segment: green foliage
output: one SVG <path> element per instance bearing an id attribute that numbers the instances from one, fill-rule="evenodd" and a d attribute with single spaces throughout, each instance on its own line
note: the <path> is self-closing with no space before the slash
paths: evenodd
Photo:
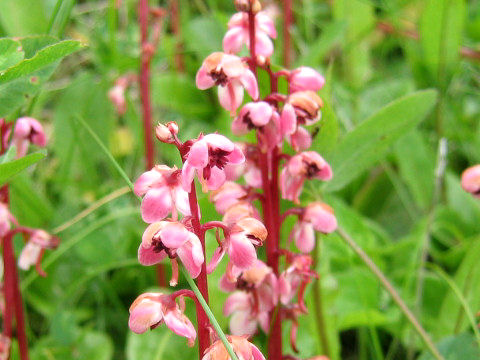
<path id="1" fill-rule="evenodd" d="M 21 158 L 14 160 L 0 163 L 0 185 L 4 184 L 14 176 L 39 161 L 46 157 L 46 151 L 40 151 L 35 153 L 29 154 Z"/>

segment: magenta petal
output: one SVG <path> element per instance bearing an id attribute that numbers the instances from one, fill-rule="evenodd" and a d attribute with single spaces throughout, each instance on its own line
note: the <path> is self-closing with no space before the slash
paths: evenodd
<path id="1" fill-rule="evenodd" d="M 291 104 L 285 104 L 282 111 L 280 119 L 281 129 L 282 134 L 285 135 L 289 135 L 294 133 L 296 129 L 297 125 L 295 110 Z"/>
<path id="2" fill-rule="evenodd" d="M 240 52 L 246 40 L 246 35 L 248 36 L 243 28 L 239 27 L 233 27 L 229 30 L 228 30 L 223 39 L 223 48 L 226 53 L 236 53 Z"/>
<path id="3" fill-rule="evenodd" d="M 199 167 L 204 168 L 208 163 L 208 143 L 204 139 L 200 139 L 193 144 L 189 150 L 187 158 L 190 165 L 194 167 Z"/>
<path id="4" fill-rule="evenodd" d="M 222 186 L 225 182 L 226 178 L 225 172 L 217 167 L 215 166 L 211 168 L 210 172 L 210 176 L 207 180 L 207 188 L 210 190 L 216 190 Z"/>
<path id="5" fill-rule="evenodd" d="M 242 86 L 234 81 L 229 81 L 226 86 L 218 86 L 218 96 L 220 104 L 222 107 L 229 111 L 235 111 L 241 104 L 243 100 L 244 91 Z"/>
<path id="6" fill-rule="evenodd" d="M 143 247 L 141 244 L 138 250 L 138 259 L 141 264 L 145 266 L 148 266 L 156 264 L 161 262 L 168 255 L 163 251 L 159 252 L 155 252 L 153 248 L 154 247 Z"/>
<path id="7" fill-rule="evenodd" d="M 162 220 L 171 212 L 172 208 L 172 201 L 170 191 L 166 188 L 160 188 L 156 189 L 152 189 L 148 191 L 143 199 L 141 207 L 142 219 L 147 223 L 151 223 Z"/>
<path id="8" fill-rule="evenodd" d="M 222 150 L 228 152 L 232 151 L 234 148 L 234 144 L 231 140 L 224 136 L 219 134 L 214 133 L 212 134 L 208 134 L 204 136 L 203 140 L 209 145 L 213 148 L 217 148 Z"/>
<path id="9" fill-rule="evenodd" d="M 255 248 L 249 239 L 245 235 L 244 233 L 238 233 L 230 236 L 230 243 L 228 248 L 228 252 L 231 260 L 234 265 L 241 269 L 247 269 L 252 266 L 257 258 Z"/>
<path id="10" fill-rule="evenodd" d="M 152 186 L 156 185 L 160 185 L 162 182 L 162 176 L 159 172 L 154 170 L 149 170 L 151 171 L 144 172 L 137 180 L 134 185 L 134 193 L 138 196 L 143 196 Z"/>
<path id="11" fill-rule="evenodd" d="M 196 333 L 195 329 L 193 325 L 187 317 L 177 309 L 173 310 L 165 312 L 164 319 L 166 326 L 176 334 L 184 337 L 189 339 L 190 344 L 194 342 L 196 337 Z"/>
<path id="12" fill-rule="evenodd" d="M 252 356 L 253 354 L 253 360 L 265 360 L 265 358 L 263 354 L 260 351 L 255 345 L 251 344 Z"/>
<path id="13" fill-rule="evenodd" d="M 250 70 L 246 69 L 243 74 L 239 79 L 244 87 L 248 93 L 254 100 L 258 100 L 259 94 L 258 86 L 257 81 L 255 76 Z"/>
<path id="14" fill-rule="evenodd" d="M 241 164 L 245 162 L 245 157 L 242 150 L 236 145 L 235 144 L 233 151 L 228 155 L 226 157 L 228 160 L 229 164 L 237 165 Z"/>
<path id="15" fill-rule="evenodd" d="M 184 245 L 188 240 L 191 233 L 186 229 L 184 225 L 174 222 L 170 222 L 159 231 L 159 235 L 162 242 L 166 247 L 172 249 L 176 249 Z"/>
<path id="16" fill-rule="evenodd" d="M 200 69 L 198 71 L 196 75 L 196 85 L 199 89 L 204 90 L 209 88 L 213 86 L 215 83 L 211 76 L 207 73 L 206 67 L 202 65 Z"/>

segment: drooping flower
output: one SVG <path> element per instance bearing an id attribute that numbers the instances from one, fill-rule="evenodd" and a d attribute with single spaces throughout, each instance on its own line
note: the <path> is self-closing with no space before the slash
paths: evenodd
<path id="1" fill-rule="evenodd" d="M 15 221 L 15 220 L 12 214 L 11 214 L 7 205 L 1 202 L 0 203 L 0 238 L 6 235 L 10 229 L 11 227 L 11 223 Z"/>
<path id="2" fill-rule="evenodd" d="M 178 256 L 192 277 L 195 278 L 200 274 L 201 268 L 204 261 L 204 257 L 201 243 L 198 237 L 187 229 L 184 225 L 178 222 L 161 221 L 150 224 L 145 231 L 142 237 L 142 242 L 138 250 L 138 258 L 141 264 L 147 266 L 157 264 L 167 257 L 174 259 Z M 174 274 L 173 276 L 174 280 L 178 274 Z"/>
<path id="3" fill-rule="evenodd" d="M 278 280 L 278 290 L 281 303 L 285 305 L 289 305 L 294 297 L 297 296 L 297 302 L 301 310 L 306 313 L 307 312 L 304 297 L 304 292 L 308 283 L 310 282 L 311 278 L 317 275 L 311 270 L 312 258 L 306 255 L 294 255 L 292 260 L 290 258 L 290 264 L 285 271 L 280 274 Z"/>
<path id="4" fill-rule="evenodd" d="M 25 270 L 29 270 L 30 266 L 38 264 L 39 265 L 45 249 L 53 249 L 57 247 L 59 243 L 59 239 L 43 230 L 34 230 L 29 239 L 27 243 L 23 249 L 18 259 L 18 265 L 20 269 Z M 42 275 L 46 275 L 41 271 L 40 271 Z M 40 270 L 39 266 L 36 268 Z"/>
<path id="5" fill-rule="evenodd" d="M 317 153 L 312 151 L 304 152 L 291 157 L 282 171 L 280 181 L 280 185 L 283 198 L 298 203 L 305 179 L 318 179 L 326 181 L 330 180 L 333 176 L 331 168 L 327 162 Z"/>
<path id="6" fill-rule="evenodd" d="M 461 180 L 461 185 L 463 189 L 478 198 L 480 198 L 480 164 L 468 168 L 463 172 Z"/>
<path id="7" fill-rule="evenodd" d="M 240 12 L 233 15 L 228 22 L 228 30 L 223 39 L 223 48 L 226 53 L 233 53 L 235 54 L 241 51 L 245 44 L 249 50 L 250 48 L 249 23 L 248 14 L 247 12 Z M 274 51 L 274 47 L 271 38 L 277 38 L 277 33 L 273 21 L 265 12 L 258 12 L 255 17 L 255 54 L 261 56 L 269 58 Z"/>
<path id="8" fill-rule="evenodd" d="M 247 338 L 242 336 L 227 335 L 227 338 L 239 360 L 265 360 L 265 358 L 258 348 L 247 340 Z M 201 360 L 231 360 L 231 359 L 226 349 L 221 340 L 217 340 L 206 350 L 205 354 Z"/>
<path id="9" fill-rule="evenodd" d="M 32 143 L 43 148 L 46 144 L 46 137 L 42 125 L 36 119 L 29 117 L 21 117 L 16 121 L 13 134 L 13 141 L 17 151 L 17 158 L 25 156 L 28 150 L 29 143 Z"/>
<path id="10" fill-rule="evenodd" d="M 255 146 L 251 144 L 241 143 L 237 143 L 237 146 L 241 149 L 244 154 L 245 158 L 245 162 L 239 165 L 226 165 L 225 170 L 227 180 L 235 181 L 242 176 L 248 186 L 255 188 L 262 188 L 262 180 L 261 171 L 258 165 L 259 157 L 259 149 Z"/>
<path id="11" fill-rule="evenodd" d="M 232 181 L 226 181 L 220 188 L 214 191 L 210 194 L 210 198 L 213 202 L 217 211 L 221 214 L 225 214 L 225 213 L 229 208 L 245 198 L 248 193 L 244 187 Z"/>
<path id="12" fill-rule="evenodd" d="M 118 78 L 113 87 L 109 90 L 108 95 L 109 100 L 112 102 L 118 115 L 123 116 L 127 109 L 127 105 L 125 97 L 125 92 L 128 86 L 129 80 L 127 76 Z"/>
<path id="13" fill-rule="evenodd" d="M 204 187 L 204 189 L 215 190 L 222 186 L 226 180 L 225 167 L 230 164 L 237 165 L 244 162 L 245 158 L 240 148 L 224 136 L 217 134 L 208 134 L 195 141 L 188 151 L 182 170 L 182 183 L 184 190 L 190 192 L 196 170 L 199 179 Z"/>
<path id="14" fill-rule="evenodd" d="M 254 75 L 242 61 L 239 57 L 219 52 L 214 52 L 205 59 L 196 76 L 196 84 L 199 89 L 207 89 L 215 85 L 219 86 L 218 91 L 218 95 L 220 103 L 225 109 L 233 112 L 240 106 L 243 100 L 244 88 L 254 100 L 258 99 L 259 94 L 257 82 Z"/>
<path id="15" fill-rule="evenodd" d="M 178 335 L 187 338 L 189 346 L 193 346 L 196 338 L 196 332 L 193 325 L 184 313 L 184 305 L 183 298 L 180 298 L 181 307 L 170 295 L 159 293 L 144 293 L 139 296 L 132 304 L 130 308 L 129 326 L 132 331 L 138 334 L 141 334 L 162 324 L 165 323 L 168 328 Z"/>
<path id="16" fill-rule="evenodd" d="M 190 216 L 190 209 L 188 199 L 188 194 L 182 187 L 182 172 L 175 167 L 171 168 L 165 165 L 156 165 L 153 169 L 142 174 L 135 183 L 134 188 L 134 193 L 138 196 L 144 196 L 141 207 L 142 218 L 145 222 L 150 223 L 163 220 L 168 214 L 172 213 L 173 219 L 177 218 L 177 210 L 185 216 Z"/>
<path id="17" fill-rule="evenodd" d="M 274 113 L 274 111 L 271 105 L 263 101 L 257 102 L 251 102 L 243 106 L 237 117 L 236 117 L 232 123 L 232 132 L 236 135 L 242 135 L 247 134 L 251 130 L 256 128 L 257 129 L 264 127 L 268 123 L 272 117 Z"/>
<path id="18" fill-rule="evenodd" d="M 289 89 L 293 94 L 293 92 L 310 90 L 311 91 L 317 91 L 321 89 L 324 85 L 325 81 L 324 77 L 315 70 L 309 67 L 302 66 L 290 72 L 288 79 L 289 85 Z"/>
<path id="19" fill-rule="evenodd" d="M 324 203 L 319 202 L 309 203 L 299 220 L 293 227 L 291 236 L 292 236 L 298 249 L 304 253 L 308 253 L 313 250 L 315 243 L 315 237 L 314 230 L 318 231 L 325 234 L 335 231 L 337 227 L 337 221 L 332 208 Z"/>

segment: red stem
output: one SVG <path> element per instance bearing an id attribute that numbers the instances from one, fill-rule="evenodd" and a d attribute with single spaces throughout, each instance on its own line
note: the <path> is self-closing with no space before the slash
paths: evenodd
<path id="1" fill-rule="evenodd" d="M 293 21 L 292 4 L 292 0 L 283 0 L 284 24 L 284 30 L 283 28 L 284 36 L 284 66 L 290 69 L 292 55 L 291 48 L 291 36 L 290 31 Z"/>
<path id="2" fill-rule="evenodd" d="M 206 349 L 210 346 L 210 325 L 208 317 L 203 309 L 198 302 L 196 302 L 197 318 L 197 329 L 199 344 L 199 359 L 202 359 Z M 200 223 L 197 196 L 194 182 L 192 182 L 191 190 L 189 194 L 189 199 L 190 209 L 192 216 L 192 225 L 195 233 L 201 241 L 203 251 L 204 259 L 206 259 L 205 233 Z M 203 262 L 201 271 L 196 280 L 199 289 L 207 304 L 209 303 L 208 288 L 206 265 L 206 261 Z"/>
<path id="3" fill-rule="evenodd" d="M 153 138 L 152 113 L 150 99 L 150 63 L 155 49 L 148 39 L 149 9 L 148 0 L 139 0 L 138 13 L 138 18 L 141 34 L 141 65 L 139 77 L 140 92 L 142 104 L 143 119 L 145 143 L 145 154 L 146 170 L 152 169 L 154 165 L 154 149 Z M 166 280 L 163 265 L 159 264 L 156 267 L 157 279 L 160 287 L 166 287 Z"/>
<path id="4" fill-rule="evenodd" d="M 182 33 L 180 13 L 178 4 L 178 0 L 171 0 L 171 10 L 172 24 L 172 28 L 176 43 L 175 62 L 176 69 L 183 74 L 185 71 L 185 67 L 183 55 Z"/>

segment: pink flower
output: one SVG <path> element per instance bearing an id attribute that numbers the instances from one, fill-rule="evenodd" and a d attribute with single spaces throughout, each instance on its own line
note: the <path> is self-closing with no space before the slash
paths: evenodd
<path id="1" fill-rule="evenodd" d="M 43 230 L 35 230 L 32 234 L 29 240 L 25 246 L 22 250 L 20 255 L 18 259 L 18 265 L 20 269 L 24 270 L 28 270 L 33 265 L 40 264 L 41 259 L 43 255 L 45 249 L 53 249 L 57 247 L 59 243 L 59 239 L 51 235 Z M 41 274 L 45 274 L 42 271 Z"/>
<path id="2" fill-rule="evenodd" d="M 172 296 L 159 293 L 144 293 L 137 298 L 133 303 L 130 308 L 129 326 L 132 331 L 138 334 L 146 332 L 149 328 L 153 329 L 163 323 L 176 334 L 187 338 L 189 346 L 193 346 L 196 338 L 196 332 L 193 325 L 184 313 L 184 305 L 183 298 L 181 298 L 181 306 L 178 305 Z"/>
<path id="3" fill-rule="evenodd" d="M 308 151 L 296 155 L 291 158 L 290 159 L 282 171 L 280 179 L 280 185 L 283 198 L 298 203 L 305 179 L 318 179 L 326 181 L 330 180 L 333 176 L 331 168 L 327 162 L 317 153 L 312 151 Z"/>
<path id="4" fill-rule="evenodd" d="M 249 94 L 254 100 L 258 99 L 259 94 L 257 82 L 255 76 L 242 61 L 239 57 L 218 52 L 208 56 L 204 61 L 196 76 L 196 83 L 198 88 L 203 90 L 211 87 L 215 85 L 219 86 L 218 93 L 220 104 L 227 110 L 234 112 L 241 104 L 243 100 L 243 90 L 246 89 Z"/>
<path id="5" fill-rule="evenodd" d="M 288 78 L 289 83 L 290 87 L 289 88 L 291 92 L 303 91 L 307 90 L 316 91 L 320 90 L 325 84 L 325 80 L 323 76 L 313 69 L 309 67 L 301 67 L 296 69 L 291 72 Z"/>
<path id="6" fill-rule="evenodd" d="M 174 259 L 178 256 L 192 277 L 196 278 L 200 273 L 204 258 L 201 242 L 195 234 L 187 230 L 183 224 L 176 222 L 160 221 L 149 225 L 142 236 L 142 242 L 138 250 L 138 258 L 141 264 L 147 266 L 157 264 L 167 257 Z M 176 279 L 176 273 L 173 277 Z"/>
<path id="7" fill-rule="evenodd" d="M 169 213 L 172 213 L 173 219 L 177 218 L 177 210 L 185 216 L 190 216 L 190 208 L 188 198 L 188 193 L 181 187 L 182 181 L 181 171 L 175 167 L 171 168 L 165 165 L 156 165 L 153 169 L 142 174 L 135 183 L 134 188 L 134 193 L 138 196 L 144 196 L 141 207 L 142 217 L 145 222 L 150 223 L 163 220 Z"/>
<path id="8" fill-rule="evenodd" d="M 184 190 L 190 192 L 195 172 L 195 170 L 204 188 L 210 190 L 216 190 L 226 181 L 226 175 L 224 169 L 228 164 L 237 165 L 243 163 L 245 158 L 240 148 L 224 136 L 217 134 L 208 134 L 195 141 L 189 150 L 182 170 L 182 182 Z"/>
<path id="9" fill-rule="evenodd" d="M 17 158 L 25 156 L 28 150 L 29 143 L 32 143 L 43 148 L 46 144 L 46 137 L 42 126 L 36 119 L 29 117 L 22 117 L 17 120 L 15 126 L 13 134 L 13 142 L 16 147 L 17 151 Z"/>
<path id="10" fill-rule="evenodd" d="M 260 216 L 257 210 L 250 201 L 241 201 L 228 208 L 223 217 L 223 222 L 230 226 L 232 226 L 237 223 L 241 220 L 247 218 L 251 218 L 260 219 Z"/>
<path id="11" fill-rule="evenodd" d="M 227 224 L 230 228 L 223 243 L 215 252 L 207 268 L 207 272 L 212 273 L 220 261 L 223 257 L 225 252 L 227 252 L 233 265 L 242 270 L 245 270 L 251 267 L 257 259 L 257 256 L 255 246 L 261 246 L 266 238 L 267 236 L 267 231 L 263 223 L 256 219 L 251 217 L 245 217 L 240 219 L 235 223 Z"/>
<path id="12" fill-rule="evenodd" d="M 337 221 L 332 208 L 326 204 L 319 202 L 315 202 L 308 205 L 300 219 L 301 220 L 294 225 L 291 236 L 292 236 L 298 249 L 304 253 L 308 253 L 313 250 L 315 242 L 315 237 L 314 230 L 318 231 L 325 234 L 335 231 L 337 227 Z"/>
<path id="13" fill-rule="evenodd" d="M 239 177 L 243 176 L 245 181 L 248 186 L 255 188 L 262 188 L 262 179 L 261 172 L 258 166 L 258 155 L 259 151 L 257 147 L 250 144 L 242 143 L 238 144 L 244 154 L 246 159 L 245 162 L 239 165 L 226 165 L 225 170 L 227 180 L 236 181 Z"/>
<path id="14" fill-rule="evenodd" d="M 11 214 L 7 205 L 1 202 L 0 203 L 0 238 L 6 235 L 10 229 L 11 227 L 11 223 L 16 221 L 15 220 L 12 214 Z"/>
<path id="15" fill-rule="evenodd" d="M 263 101 L 253 102 L 244 105 L 239 114 L 232 123 L 232 132 L 236 135 L 242 135 L 247 134 L 251 130 L 256 128 L 258 129 L 263 127 L 269 122 L 273 115 L 274 111 L 272 107 L 267 103 Z"/>
<path id="16" fill-rule="evenodd" d="M 294 255 L 293 259 L 291 259 L 291 265 L 284 271 L 280 275 L 278 279 L 278 286 L 277 288 L 279 293 L 281 304 L 288 305 L 297 294 L 297 301 L 302 311 L 307 312 L 304 299 L 304 293 L 306 286 L 310 281 L 311 277 L 315 277 L 316 275 L 310 268 L 312 264 L 312 257 L 305 255 Z"/>
<path id="17" fill-rule="evenodd" d="M 220 188 L 216 190 L 211 193 L 210 198 L 213 202 L 217 211 L 221 214 L 225 214 L 226 211 L 233 205 L 244 199 L 248 194 L 244 187 L 236 183 L 231 181 L 226 181 Z"/>
<path id="18" fill-rule="evenodd" d="M 225 52 L 230 53 L 239 53 L 242 49 L 243 45 L 246 45 L 249 50 L 250 48 L 249 25 L 248 12 L 239 12 L 232 16 L 228 23 L 228 30 L 223 39 L 223 47 Z M 273 21 L 265 12 L 258 12 L 255 17 L 255 54 L 261 56 L 269 58 L 273 53 L 274 47 L 270 38 L 277 38 L 277 33 Z"/>
<path id="19" fill-rule="evenodd" d="M 227 338 L 233 349 L 235 353 L 240 360 L 265 360 L 265 358 L 257 347 L 248 341 L 246 337 L 239 336 L 227 335 Z M 217 340 L 206 350 L 205 354 L 201 360 L 231 360 L 231 359 L 226 349 L 221 340 Z"/>
<path id="20" fill-rule="evenodd" d="M 468 168 L 463 172 L 461 180 L 461 185 L 463 189 L 478 198 L 480 198 L 480 164 Z"/>
<path id="21" fill-rule="evenodd" d="M 127 105 L 125 97 L 126 84 L 123 84 L 123 82 L 117 81 L 115 85 L 109 90 L 108 95 L 109 100 L 112 102 L 118 115 L 121 116 L 125 114 L 127 109 Z"/>

